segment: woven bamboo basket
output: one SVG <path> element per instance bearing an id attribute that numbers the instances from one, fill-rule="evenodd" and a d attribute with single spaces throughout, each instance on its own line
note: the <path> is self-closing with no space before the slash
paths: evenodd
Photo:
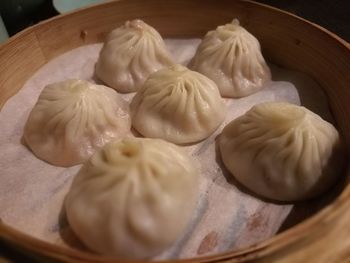
<path id="1" fill-rule="evenodd" d="M 331 109 L 336 121 L 337 127 L 344 139 L 348 152 L 350 148 L 350 83 L 350 45 L 332 33 L 310 22 L 283 11 L 250 1 L 241 1 L 179 0 L 175 1 L 149 0 L 122 0 L 97 5 L 51 19 L 23 31 L 11 38 L 0 47 L 0 107 L 22 88 L 23 84 L 41 67 L 50 60 L 63 53 L 79 46 L 103 41 L 106 34 L 114 28 L 122 24 L 125 20 L 137 18 L 144 19 L 158 30 L 165 37 L 183 38 L 202 37 L 208 30 L 232 20 L 233 16 L 238 18 L 245 27 L 260 40 L 264 54 L 271 62 L 289 69 L 295 69 L 306 73 L 312 77 L 322 86 L 328 97 Z M 220 261 L 241 262 L 350 262 L 350 185 L 346 185 L 350 179 L 349 161 L 348 166 L 342 178 L 339 193 L 335 199 L 316 214 L 300 223 L 273 237 L 248 248 L 205 257 L 193 258 L 189 261 L 206 262 Z M 37 258 L 62 261 L 87 262 L 113 262 L 113 259 L 73 249 L 60 247 L 34 238 L 18 231 L 0 222 L 0 239 L 18 249 Z"/>

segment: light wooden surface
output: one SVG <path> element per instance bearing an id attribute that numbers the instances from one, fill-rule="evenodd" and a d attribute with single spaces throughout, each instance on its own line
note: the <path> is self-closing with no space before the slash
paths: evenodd
<path id="1" fill-rule="evenodd" d="M 21 88 L 24 83 L 37 69 L 53 58 L 72 48 L 91 43 L 102 41 L 107 32 L 129 19 L 140 18 L 157 28 L 164 37 L 201 37 L 210 29 L 236 18 L 260 40 L 264 54 L 270 61 L 287 68 L 300 70 L 307 73 L 319 82 L 328 95 L 331 108 L 336 119 L 338 128 L 342 134 L 348 151 L 350 147 L 350 123 L 347 118 L 350 114 L 350 53 L 349 44 L 330 33 L 304 20 L 281 11 L 248 1 L 176 0 L 172 1 L 150 0 L 123 0 L 115 2 L 107 3 L 55 18 L 21 32 L 0 47 L 0 107 Z M 235 262 L 347 262 L 350 256 L 350 188 L 347 184 L 348 180 L 343 180 L 346 188 L 337 200 L 316 215 L 300 224 L 264 242 L 243 250 L 197 259 L 201 261 L 228 260 Z M 89 262 L 109 262 L 110 259 L 70 249 L 65 249 L 34 239 L 0 223 L 0 237 L 31 253 L 54 258 L 60 260 L 69 260 Z M 348 179 L 350 176 L 350 169 L 345 173 Z"/>

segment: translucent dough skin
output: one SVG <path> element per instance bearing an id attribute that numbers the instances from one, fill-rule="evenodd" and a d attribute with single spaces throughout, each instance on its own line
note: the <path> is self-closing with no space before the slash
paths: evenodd
<path id="1" fill-rule="evenodd" d="M 131 103 L 132 121 L 133 127 L 146 137 L 157 138 L 161 138 L 174 143 L 180 144 L 196 142 L 205 138 L 214 132 L 223 121 L 226 113 L 226 107 L 223 99 L 221 98 L 215 83 L 203 75 L 189 70 L 185 67 L 180 65 L 175 65 L 169 68 L 164 69 L 152 74 L 147 80 L 144 85 L 136 94 Z"/>
<path id="2" fill-rule="evenodd" d="M 188 223 L 196 203 L 198 192 L 198 173 L 190 158 L 177 146 L 159 139 L 128 138 L 120 141 L 114 141 L 106 145 L 91 158 L 81 169 L 74 180 L 70 190 L 65 199 L 65 207 L 68 220 L 72 228 L 81 240 L 92 250 L 122 259 L 145 259 L 156 255 L 169 246 L 181 235 Z"/>
<path id="3" fill-rule="evenodd" d="M 339 134 L 332 124 L 328 123 L 306 108 L 286 103 L 263 103 L 255 106 L 245 114 L 231 122 L 224 128 L 219 141 L 221 155 L 225 165 L 237 180 L 250 190 L 260 195 L 271 199 L 283 201 L 295 201 L 313 197 L 327 190 L 336 179 L 342 167 L 343 159 L 343 152 L 339 142 Z"/>
<path id="4" fill-rule="evenodd" d="M 231 97 L 235 98 L 247 96 L 257 92 L 262 89 L 265 83 L 271 79 L 271 75 L 270 70 L 261 54 L 260 45 L 257 39 L 245 29 L 239 25 L 239 21 L 235 19 L 232 23 L 217 27 L 215 31 L 209 31 L 203 39 L 198 48 L 194 57 L 189 66 L 190 69 L 200 72 L 214 81 L 218 86 L 220 93 L 223 97 Z"/>
<path id="5" fill-rule="evenodd" d="M 173 63 L 170 55 L 166 49 L 164 41 L 158 32 L 152 27 L 148 25 L 141 20 L 128 21 L 122 26 L 112 31 L 108 36 L 100 53 L 98 61 L 96 65 L 96 74 L 104 83 L 122 93 L 135 92 L 144 82 L 147 77 L 152 73 L 162 68 L 172 65 Z"/>
<path id="6" fill-rule="evenodd" d="M 130 131 L 131 123 L 128 104 L 113 90 L 105 86 L 93 84 L 83 80 L 67 80 L 51 84 L 46 86 L 40 95 L 36 104 L 30 114 L 24 129 L 24 140 L 26 144 L 38 158 L 54 165 L 67 167 L 81 163 L 85 161 L 98 149 L 111 139 L 123 137 Z"/>

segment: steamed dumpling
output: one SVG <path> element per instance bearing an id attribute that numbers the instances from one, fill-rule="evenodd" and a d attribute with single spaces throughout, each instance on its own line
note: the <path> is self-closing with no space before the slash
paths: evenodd
<path id="1" fill-rule="evenodd" d="M 188 223 L 195 206 L 197 198 L 198 176 L 197 170 L 192 161 L 178 146 L 159 139 L 128 138 L 118 141 L 114 141 L 107 144 L 90 159 L 81 169 L 75 178 L 65 200 L 65 206 L 67 217 L 71 227 L 80 239 L 91 249 L 98 252 L 123 259 L 145 259 L 156 255 L 169 246 L 181 235 Z"/>
<path id="2" fill-rule="evenodd" d="M 96 150 L 112 139 L 122 137 L 130 131 L 131 123 L 128 104 L 113 90 L 107 87 L 100 85 L 96 85 L 83 80 L 68 80 L 51 84 L 46 86 L 40 95 L 36 104 L 30 114 L 24 129 L 24 141 L 37 157 L 52 164 L 60 166 L 72 166 L 83 162 L 89 158 Z"/>
<path id="3" fill-rule="evenodd" d="M 193 70 L 197 71 L 205 75 L 214 81 L 218 86 L 221 95 L 225 97 L 242 97 L 250 95 L 262 89 L 265 83 L 271 79 L 270 71 L 261 53 L 260 45 L 257 39 L 245 29 L 239 25 L 239 21 L 235 19 L 232 23 L 217 27 L 216 30 L 208 32 L 200 44 L 194 57 L 191 62 L 189 67 Z"/>
<path id="4" fill-rule="evenodd" d="M 135 92 L 144 82 L 147 77 L 153 72 L 173 64 L 170 55 L 166 49 L 164 41 L 157 31 L 152 27 L 148 25 L 141 20 L 128 21 L 122 26 L 112 31 L 109 35 L 100 53 L 98 61 L 96 65 L 96 74 L 104 83 L 120 92 L 126 93 L 131 92 Z"/>
<path id="5" fill-rule="evenodd" d="M 292 201 L 310 198 L 321 193 L 330 187 L 337 177 L 342 166 L 342 153 L 339 141 L 339 135 L 334 126 L 306 108 L 286 103 L 263 103 L 255 106 L 245 114 L 228 124 L 221 134 L 219 143 L 222 158 L 225 165 L 237 180 L 253 192 L 268 198 L 283 201 Z"/>
<path id="6" fill-rule="evenodd" d="M 133 127 L 146 137 L 161 138 L 171 142 L 181 144 L 195 142 L 204 139 L 214 132 L 223 121 L 226 113 L 225 103 L 221 97 L 215 83 L 203 75 L 189 70 L 185 67 L 180 65 L 175 65 L 169 68 L 164 69 L 152 74 L 147 80 L 143 87 L 137 92 L 131 103 L 132 121 Z"/>

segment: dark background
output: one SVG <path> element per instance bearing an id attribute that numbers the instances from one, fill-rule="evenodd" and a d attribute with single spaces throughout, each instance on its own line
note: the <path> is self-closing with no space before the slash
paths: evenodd
<path id="1" fill-rule="evenodd" d="M 264 3 L 288 11 L 304 18 L 320 25 L 335 33 L 350 43 L 350 0 L 260 0 L 256 2 Z M 28 26 L 32 25 L 42 20 L 49 18 L 58 14 L 52 5 L 52 1 L 48 0 L 44 2 L 34 9 L 25 11 L 23 10 L 18 10 L 14 13 L 12 13 L 7 9 L 12 7 L 10 6 L 5 7 L 1 4 L 8 0 L 0 0 L 0 12 L 10 36 L 22 30 Z M 0 241 L 0 262 L 37 262 L 37 260 L 27 258 L 24 253 L 20 252 Z"/>
<path id="2" fill-rule="evenodd" d="M 350 0 L 258 0 L 258 2 L 270 5 L 290 12 L 313 22 L 320 25 L 329 30 L 335 33 L 344 39 L 350 42 Z"/>

